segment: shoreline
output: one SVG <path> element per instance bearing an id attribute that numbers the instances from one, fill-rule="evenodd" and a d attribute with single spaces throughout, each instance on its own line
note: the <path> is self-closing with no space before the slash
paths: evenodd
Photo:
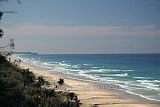
<path id="1" fill-rule="evenodd" d="M 118 97 L 123 98 L 129 98 L 127 99 L 132 98 L 138 101 L 135 102 L 146 104 L 144 103 L 151 103 L 160 104 L 160 101 L 158 101 L 150 99 L 143 97 L 142 96 L 137 94 L 133 94 L 124 90 L 119 90 L 117 89 L 122 89 L 120 86 L 109 83 L 102 83 L 97 81 L 93 81 L 87 80 L 89 81 L 82 79 L 78 78 L 77 80 L 74 76 L 74 78 L 70 77 L 66 77 L 65 74 L 64 74 L 60 72 L 55 71 L 51 71 L 49 72 L 53 72 L 57 75 L 59 75 L 65 77 L 65 78 L 77 81 L 87 82 L 95 85 L 93 86 L 96 87 L 101 88 L 101 86 L 106 86 L 107 88 L 102 87 L 102 90 L 106 91 L 110 91 L 122 94 Z M 111 90 L 110 88 L 111 86 Z"/>
<path id="2" fill-rule="evenodd" d="M 78 79 L 80 78 L 76 79 L 71 77 L 65 77 L 65 75 L 61 73 L 60 74 L 60 76 L 62 76 L 68 79 L 74 80 L 77 81 L 87 82 L 93 84 L 93 87 L 98 87 L 99 90 L 101 87 L 102 86 L 104 86 L 108 87 L 108 88 L 106 88 L 102 87 L 102 90 L 105 91 L 110 91 L 121 94 L 117 97 L 119 98 L 122 99 L 120 98 L 125 99 L 129 99 L 131 98 L 137 101 L 133 102 L 136 104 L 136 103 L 147 104 L 149 103 L 154 104 L 160 104 L 160 101 L 156 101 L 154 100 L 148 99 L 139 95 L 134 94 L 127 92 L 124 90 L 118 90 L 116 89 L 121 89 L 121 88 L 120 86 L 107 83 L 104 83 L 89 81 L 81 79 Z M 56 75 L 59 75 L 58 73 L 60 73 L 55 71 L 54 71 Z M 110 89 L 109 87 L 111 87 Z"/>
<path id="3" fill-rule="evenodd" d="M 134 107 L 158 107 L 160 106 L 160 102 L 155 101 L 151 101 L 147 99 L 141 97 L 137 95 L 130 94 L 124 91 L 114 90 L 108 90 L 96 89 L 95 86 L 98 83 L 86 82 L 81 80 L 77 80 L 65 77 L 64 75 L 58 75 L 58 72 L 54 71 L 51 71 L 43 70 L 39 68 L 29 64 L 22 62 L 20 64 L 21 69 L 22 68 L 28 69 L 32 72 L 37 76 L 43 76 L 46 81 L 53 85 L 54 84 L 60 79 L 58 78 L 62 78 L 64 79 L 64 83 L 70 87 L 65 87 L 64 85 L 64 89 L 59 89 L 62 91 L 68 91 L 73 92 L 77 94 L 79 99 L 82 104 L 87 104 L 87 106 L 82 106 L 85 107 L 89 107 L 89 105 L 93 105 L 94 104 L 99 106 L 100 107 L 105 107 L 106 105 L 109 107 L 115 107 L 124 106 L 129 107 L 127 106 L 131 105 Z M 94 89 L 92 88 L 91 87 L 94 87 Z M 88 85 L 89 87 L 87 87 Z"/>

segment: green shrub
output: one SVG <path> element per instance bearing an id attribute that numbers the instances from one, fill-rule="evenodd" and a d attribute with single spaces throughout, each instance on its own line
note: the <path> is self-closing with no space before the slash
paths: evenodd
<path id="1" fill-rule="evenodd" d="M 60 77 L 59 81 L 57 81 L 60 85 L 64 84 L 64 79 L 61 79 Z"/>
<path id="2" fill-rule="evenodd" d="M 52 90 L 50 89 L 42 88 L 43 85 L 48 84 L 43 77 L 38 77 L 38 81 L 36 81 L 35 75 L 27 69 L 28 70 L 22 69 L 21 69 L 13 65 L 9 62 L 6 60 L 4 56 L 0 55 L 0 106 L 3 107 L 79 107 L 79 103 L 75 102 L 71 102 L 65 101 L 65 99 L 64 98 L 59 96 L 52 88 Z M 64 83 L 64 80 L 60 78 L 59 82 L 57 83 L 62 84 Z M 70 95 L 71 99 L 74 99 L 72 98 L 76 95 L 73 93 L 71 94 Z"/>

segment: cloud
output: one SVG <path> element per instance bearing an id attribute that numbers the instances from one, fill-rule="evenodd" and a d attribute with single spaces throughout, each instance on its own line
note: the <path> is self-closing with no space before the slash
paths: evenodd
<path id="1" fill-rule="evenodd" d="M 8 0 L 0 0 L 0 2 L 4 1 L 8 2 Z"/>
<path id="2" fill-rule="evenodd" d="M 0 2 L 4 1 L 8 2 L 8 0 L 0 0 Z M 16 1 L 20 4 L 21 4 L 21 1 L 19 0 Z"/>
<path id="3" fill-rule="evenodd" d="M 60 36 L 96 36 L 160 36 L 160 30 L 156 25 L 138 26 L 133 27 L 115 26 L 60 26 L 62 25 L 52 26 L 41 25 L 31 24 L 23 24 L 25 25 L 20 25 L 15 27 L 5 28 L 4 29 L 7 35 L 16 35 L 23 36 L 28 35 L 37 36 L 42 35 L 47 36 L 45 35 Z"/>
<path id="4" fill-rule="evenodd" d="M 57 22 L 51 21 L 41 20 L 36 23 L 40 23 L 42 26 L 42 24 L 45 25 L 53 25 L 51 26 L 56 25 L 71 25 L 75 23 L 68 21 L 55 21 Z"/>
<path id="5" fill-rule="evenodd" d="M 160 0 L 154 0 L 155 4 L 156 4 L 160 5 Z"/>

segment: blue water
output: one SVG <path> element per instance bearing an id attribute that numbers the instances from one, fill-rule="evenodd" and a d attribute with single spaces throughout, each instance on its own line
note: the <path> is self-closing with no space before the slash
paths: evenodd
<path id="1" fill-rule="evenodd" d="M 141 96 L 150 100 L 160 101 L 160 54 L 39 54 L 37 55 L 16 55 L 12 57 L 17 58 L 19 58 L 23 61 L 30 64 L 34 65 L 46 70 L 59 72 L 69 78 L 71 78 L 88 81 L 93 82 L 105 83 L 114 84 L 119 86 L 122 88 L 119 90 L 124 90 L 129 93 Z"/>

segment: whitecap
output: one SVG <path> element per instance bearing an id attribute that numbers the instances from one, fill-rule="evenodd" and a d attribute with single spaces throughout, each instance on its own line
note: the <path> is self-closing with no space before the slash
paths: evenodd
<path id="1" fill-rule="evenodd" d="M 73 65 L 72 68 L 79 68 L 79 66 L 77 65 Z"/>
<path id="2" fill-rule="evenodd" d="M 82 64 L 86 66 L 91 66 L 93 64 Z"/>
<path id="3" fill-rule="evenodd" d="M 58 63 L 60 66 L 69 67 L 73 66 L 68 64 L 63 63 Z"/>
<path id="4" fill-rule="evenodd" d="M 147 77 L 145 77 L 132 77 L 134 78 L 143 79 Z"/>
<path id="5" fill-rule="evenodd" d="M 152 83 L 143 82 L 139 84 L 146 84 L 148 87 L 148 85 L 151 86 L 156 86 L 156 87 L 160 85 L 156 85 Z"/>
<path id="6" fill-rule="evenodd" d="M 138 82 L 142 82 L 155 83 L 159 83 L 160 81 L 158 80 L 137 80 Z"/>
<path id="7" fill-rule="evenodd" d="M 131 71 L 135 71 L 133 70 L 126 70 L 114 69 L 99 69 L 100 71 L 109 72 L 124 72 Z"/>
<path id="8" fill-rule="evenodd" d="M 105 68 L 103 67 L 91 67 L 94 68 Z"/>
<path id="9" fill-rule="evenodd" d="M 128 73 L 122 73 L 120 74 L 115 74 L 118 76 L 128 76 Z"/>
<path id="10" fill-rule="evenodd" d="M 107 75 L 106 73 L 106 76 L 115 76 L 124 77 L 128 76 L 128 73 L 122 73 L 120 74 L 113 74 Z"/>

